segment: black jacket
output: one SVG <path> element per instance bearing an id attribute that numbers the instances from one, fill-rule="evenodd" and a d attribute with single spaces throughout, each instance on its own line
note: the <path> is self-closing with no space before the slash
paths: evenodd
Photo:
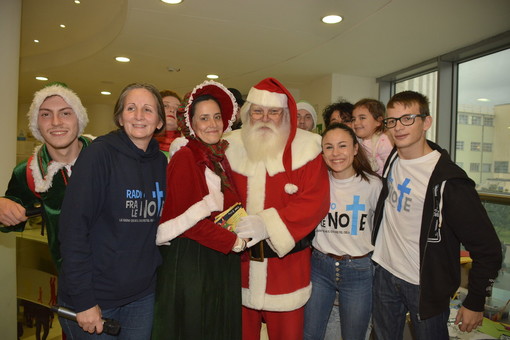
<path id="1" fill-rule="evenodd" d="M 155 241 L 157 228 L 164 201 L 167 161 L 165 155 L 159 151 L 158 143 L 153 139 L 145 152 L 135 146 L 123 130 L 119 130 L 98 138 L 85 150 L 81 153 L 75 165 L 62 207 L 59 236 L 63 261 L 59 281 L 59 298 L 78 312 L 88 309 L 97 304 L 103 309 L 118 307 L 137 300 L 154 292 L 157 266 L 162 262 Z"/>
<path id="2" fill-rule="evenodd" d="M 441 149 L 438 145 L 428 141 L 429 147 L 442 153 L 430 177 L 425 198 L 420 233 L 420 289 L 419 318 L 424 319 L 432 317 L 447 309 L 451 298 L 460 285 L 460 244 L 463 244 L 473 260 L 472 267 L 469 274 L 468 294 L 462 305 L 473 311 L 483 311 L 486 296 L 490 293 L 502 262 L 502 251 L 500 241 L 475 189 L 475 183 L 450 158 L 446 150 Z M 388 157 L 383 173 L 383 188 L 379 198 L 374 216 L 374 226 L 371 243 L 375 244 L 383 216 L 386 198 L 389 192 L 387 178 L 398 155 L 395 147 Z"/>

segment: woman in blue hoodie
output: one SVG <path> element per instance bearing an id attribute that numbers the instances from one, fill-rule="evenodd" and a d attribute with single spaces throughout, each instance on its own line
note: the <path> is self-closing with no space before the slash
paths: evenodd
<path id="1" fill-rule="evenodd" d="M 104 332 L 102 319 L 107 318 L 118 320 L 121 327 L 119 338 L 141 340 L 150 339 L 156 279 L 156 269 L 161 261 L 155 242 L 156 232 L 164 200 L 166 159 L 153 135 L 165 126 L 165 118 L 162 100 L 156 88 L 146 84 L 130 84 L 123 90 L 115 106 L 114 119 L 119 129 L 94 140 L 87 151 L 81 154 L 73 169 L 73 177 L 68 186 L 62 207 L 59 236 L 63 261 L 59 284 L 59 304 L 72 309 L 77 313 L 77 322 L 59 318 L 63 329 L 70 339 L 88 339 Z"/>

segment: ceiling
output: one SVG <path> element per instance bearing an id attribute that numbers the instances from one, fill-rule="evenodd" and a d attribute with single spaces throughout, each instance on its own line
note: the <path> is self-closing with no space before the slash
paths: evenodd
<path id="1" fill-rule="evenodd" d="M 113 104 L 122 88 L 130 82 L 149 82 L 161 89 L 171 89 L 182 95 L 204 80 L 207 74 L 214 73 L 221 77 L 217 80 L 229 87 L 235 87 L 246 93 L 253 84 L 268 76 L 276 77 L 289 88 L 300 89 L 315 79 L 334 73 L 376 78 L 510 30 L 510 0 L 238 0 L 185 0 L 179 5 L 167 5 L 158 0 L 82 0 L 78 5 L 72 0 L 23 0 L 20 66 L 20 102 L 30 102 L 33 93 L 45 84 L 34 77 L 42 75 L 53 81 L 65 82 L 76 91 L 85 103 Z M 324 25 L 319 19 L 326 14 L 339 14 L 345 19 L 337 25 Z M 117 56 L 128 56 L 131 63 L 118 63 L 113 59 Z M 101 96 L 101 90 L 112 91 L 112 96 Z"/>

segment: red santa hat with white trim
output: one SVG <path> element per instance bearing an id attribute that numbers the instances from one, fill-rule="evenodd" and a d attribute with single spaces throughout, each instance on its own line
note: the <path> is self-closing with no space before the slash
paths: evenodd
<path id="1" fill-rule="evenodd" d="M 282 162 L 289 181 L 285 186 L 285 191 L 289 194 L 297 193 L 298 187 L 292 183 L 292 151 L 291 147 L 297 130 L 297 109 L 295 100 L 289 91 L 275 78 L 266 78 L 250 89 L 246 101 L 255 104 L 268 107 L 279 107 L 288 108 L 290 121 L 290 130 L 288 139 L 284 150 Z"/>

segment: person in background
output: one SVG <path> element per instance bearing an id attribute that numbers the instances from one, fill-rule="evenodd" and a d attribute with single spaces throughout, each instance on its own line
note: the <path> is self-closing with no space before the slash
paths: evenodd
<path id="1" fill-rule="evenodd" d="M 382 122 L 385 114 L 385 107 L 380 101 L 373 99 L 366 98 L 361 100 L 354 104 L 352 126 L 358 138 L 360 138 L 368 156 L 373 170 L 379 175 L 381 175 L 386 160 L 393 147 L 393 143 L 384 131 L 384 126 Z"/>
<path id="2" fill-rule="evenodd" d="M 331 104 L 326 107 L 323 112 L 323 118 L 326 128 L 331 124 L 336 122 L 339 123 L 343 123 L 351 127 L 352 114 L 353 110 L 353 104 L 344 100 L 342 100 Z"/>
<path id="3" fill-rule="evenodd" d="M 297 104 L 297 112 L 298 128 L 308 131 L 311 131 L 315 129 L 317 121 L 317 114 L 315 110 L 312 105 L 305 101 L 299 101 Z"/>
<path id="4" fill-rule="evenodd" d="M 72 167 L 81 151 L 85 149 L 91 142 L 90 138 L 81 136 L 88 122 L 87 112 L 79 97 L 63 83 L 53 83 L 36 92 L 28 112 L 29 128 L 34 137 L 43 144 L 37 146 L 29 159 L 22 162 L 15 167 L 4 197 L 0 198 L 0 221 L 3 225 L 0 230 L 4 232 L 24 230 L 27 219 L 26 212 L 40 206 L 44 228 L 46 228 L 49 250 L 57 271 L 61 269 L 61 258 L 58 238 L 59 226 L 58 220 L 65 191 L 72 172 Z"/>
<path id="5" fill-rule="evenodd" d="M 235 117 L 237 118 L 232 126 L 232 130 L 236 130 L 241 128 L 242 127 L 242 123 L 240 115 L 240 109 L 244 104 L 245 100 L 242 98 L 242 94 L 241 93 L 238 89 L 234 88 L 228 88 L 229 91 L 234 95 L 238 108 Z"/>
<path id="6" fill-rule="evenodd" d="M 249 239 L 250 260 L 241 262 L 243 308 L 243 340 L 260 339 L 261 323 L 265 320 L 270 340 L 297 340 L 303 337 L 304 306 L 311 293 L 310 274 L 310 243 L 307 237 L 326 214 L 329 204 L 327 170 L 321 156 L 320 136 L 297 128 L 297 109 L 295 101 L 287 89 L 274 78 L 266 78 L 250 89 L 245 103 L 241 110 L 243 128 L 227 135 L 226 139 L 230 144 L 226 154 L 232 167 L 234 181 L 241 195 L 241 201 L 249 216 L 241 218 L 237 230 L 239 237 Z"/>
<path id="7" fill-rule="evenodd" d="M 228 131 L 234 121 L 237 107 L 234 97 L 222 84 L 212 81 L 207 81 L 197 86 L 191 93 L 179 123 L 186 126 L 185 143 L 171 158 L 167 171 L 167 197 L 157 235 L 156 242 L 160 247 L 163 263 L 158 272 L 158 281 L 156 293 L 155 318 L 151 339 L 203 339 L 232 340 L 241 339 L 241 299 L 240 252 L 244 250 L 247 242 L 234 233 L 215 223 L 215 216 L 241 200 L 234 185 L 229 163 L 224 154 L 228 144 L 222 137 L 224 131 Z M 182 237 L 174 238 L 182 233 Z"/>
<path id="8" fill-rule="evenodd" d="M 468 250 L 473 261 L 468 280 L 468 293 L 456 316 L 455 323 L 461 331 L 470 332 L 482 323 L 485 298 L 490 294 L 502 262 L 500 241 L 475 189 L 475 183 L 450 159 L 448 152 L 426 138 L 426 133 L 432 124 L 427 97 L 415 91 L 404 91 L 394 95 L 387 104 L 387 117 L 382 121 L 396 144 L 386 162 L 383 173 L 383 188 L 376 207 L 372 242 L 375 246 L 373 259 L 377 264 L 375 270 L 373 296 L 373 325 L 377 340 L 398 340 L 403 338 L 403 328 L 409 311 L 415 340 L 449 340 L 447 323 L 450 315 L 449 301 L 460 285 L 460 243 Z"/>
<path id="9" fill-rule="evenodd" d="M 157 89 L 153 85 L 133 83 L 123 89 L 115 105 L 114 120 L 119 129 L 97 138 L 80 156 L 73 169 L 73 177 L 69 184 L 62 206 L 59 237 L 63 262 L 59 280 L 58 295 L 59 305 L 76 311 L 76 322 L 59 317 L 62 328 L 69 339 L 95 339 L 97 335 L 110 339 L 103 331 L 102 318 L 116 319 L 122 327 L 118 339 L 141 340 L 150 339 L 153 318 L 154 294 L 156 283 L 156 269 L 162 261 L 155 243 L 157 228 L 165 196 L 165 171 L 167 160 L 153 135 L 165 128 L 165 116 L 162 99 Z"/>
<path id="10" fill-rule="evenodd" d="M 336 339 L 365 340 L 371 316 L 373 269 L 371 258 L 373 247 L 370 241 L 373 215 L 382 184 L 376 173 L 372 171 L 370 164 L 352 129 L 341 123 L 332 123 L 323 133 L 322 142 L 323 158 L 329 169 L 330 195 L 330 209 L 328 215 L 324 217 L 315 230 L 315 236 L 313 240 L 312 265 L 312 294 L 305 307 L 305 324 L 304 339 L 324 339 L 329 316 L 332 308 L 339 308 L 341 335 L 336 333 Z M 336 292 L 339 292 L 339 307 L 333 307 Z"/>
<path id="11" fill-rule="evenodd" d="M 177 119 L 177 113 L 178 109 L 181 104 L 181 99 L 178 94 L 169 90 L 165 90 L 160 92 L 163 101 L 165 113 L 166 123 L 164 131 L 160 134 L 156 135 L 155 138 L 158 142 L 161 150 L 168 156 L 169 149 L 172 142 L 177 138 L 181 136 L 181 132 L 178 130 Z"/>

